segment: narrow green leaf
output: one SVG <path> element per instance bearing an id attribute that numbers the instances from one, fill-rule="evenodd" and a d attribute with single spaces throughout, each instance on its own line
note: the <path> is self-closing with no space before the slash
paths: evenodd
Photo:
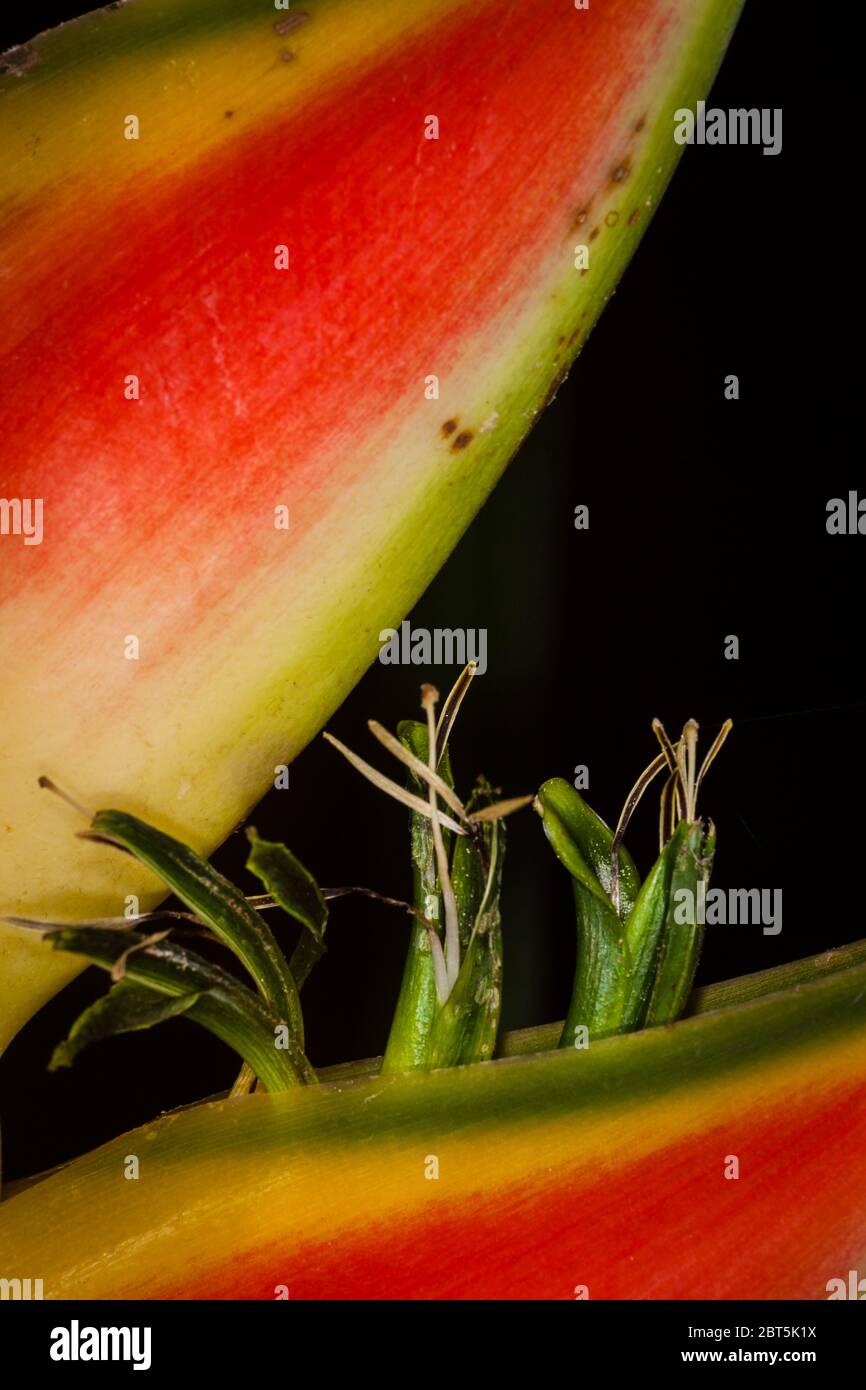
<path id="1" fill-rule="evenodd" d="M 305 927 L 318 942 L 322 940 L 328 917 L 328 907 L 314 877 L 284 844 L 267 841 L 260 837 L 254 827 L 249 827 L 246 832 L 252 846 L 245 866 L 260 880 L 282 909 Z"/>
<path id="2" fill-rule="evenodd" d="M 246 866 L 263 884 L 282 909 L 301 924 L 305 930 L 291 958 L 290 970 L 298 990 L 302 987 L 314 966 L 325 952 L 324 935 L 328 919 L 328 906 L 314 877 L 284 844 L 263 840 L 251 826 L 246 833 L 252 845 Z"/>
<path id="3" fill-rule="evenodd" d="M 536 803 L 548 838 L 554 851 L 575 879 L 596 896 L 603 896 L 610 907 L 611 861 L 613 833 L 603 820 L 589 807 L 577 791 L 563 778 L 553 778 L 544 783 L 538 792 Z M 619 852 L 620 880 L 620 915 L 625 921 L 640 891 L 641 880 L 631 857 L 623 844 Z"/>
<path id="4" fill-rule="evenodd" d="M 55 1047 L 49 1065 L 49 1071 L 71 1066 L 76 1056 L 85 1048 L 93 1043 L 127 1032 L 145 1030 L 170 1018 L 178 1016 L 191 1009 L 202 996 L 199 991 L 173 997 L 156 993 L 152 988 L 124 979 L 82 1012 L 73 1024 L 67 1038 Z"/>
<path id="5" fill-rule="evenodd" d="M 672 870 L 669 905 L 661 944 L 658 968 L 644 1026 L 650 1027 L 675 1021 L 684 1011 L 690 996 L 704 938 L 704 925 L 695 919 L 699 887 L 705 892 L 709 883 L 716 842 L 715 828 L 711 825 L 705 839 L 700 822 L 694 822 L 680 847 Z M 690 895 L 684 902 L 676 896 L 684 890 Z"/>
<path id="6" fill-rule="evenodd" d="M 597 1040 L 621 1032 L 625 985 L 625 963 L 622 924 L 610 904 L 587 890 L 582 882 L 574 879 L 573 888 L 577 926 L 577 950 L 573 988 L 567 1016 L 559 1041 L 559 1047 L 568 1048 L 575 1046 L 579 1028 L 586 1027 L 590 1039 Z"/>
<path id="7" fill-rule="evenodd" d="M 236 981 L 227 972 L 167 939 L 145 946 L 145 937 L 137 932 L 124 933 L 108 930 L 71 928 L 51 935 L 53 949 L 79 954 L 108 971 L 132 947 L 137 948 L 127 957 L 125 981 L 146 987 L 172 999 L 186 999 L 191 993 L 199 996 L 184 1012 L 234 1049 L 270 1091 L 285 1089 L 308 1081 L 312 1070 L 281 1016 L 245 986 Z"/>
<path id="8" fill-rule="evenodd" d="M 586 1028 L 590 1039 L 599 1039 L 621 1032 L 626 986 L 626 968 L 623 919 L 632 909 L 640 891 L 640 877 L 624 845 L 619 848 L 621 917 L 615 910 L 610 897 L 613 833 L 566 780 L 557 777 L 542 784 L 536 802 L 546 835 L 555 853 L 572 876 L 577 930 L 577 947 L 574 981 L 568 1012 L 558 1046 L 571 1049 L 578 1038 L 578 1029 Z"/>
<path id="9" fill-rule="evenodd" d="M 691 829 L 687 822 L 681 821 L 647 876 L 626 923 L 625 944 L 626 986 L 621 1031 L 632 1031 L 643 1026 L 657 971 L 660 951 L 670 900 L 671 883 L 674 866 Z"/>
<path id="10" fill-rule="evenodd" d="M 300 1052 L 304 1049 L 304 1028 L 298 991 L 289 967 L 269 927 L 236 887 L 189 847 L 131 815 L 114 810 L 101 810 L 93 819 L 89 834 L 127 849 L 156 873 L 172 890 L 239 958 L 251 974 L 262 996 L 289 1028 Z"/>

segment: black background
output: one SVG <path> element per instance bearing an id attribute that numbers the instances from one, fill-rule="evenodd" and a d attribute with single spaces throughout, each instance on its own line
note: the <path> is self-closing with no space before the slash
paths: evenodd
<path id="1" fill-rule="evenodd" d="M 452 745 L 460 784 L 482 770 L 508 794 L 532 791 L 546 778 L 589 765 L 589 802 L 614 821 L 628 787 L 655 751 L 649 720 L 658 714 L 673 733 L 692 715 L 711 738 L 725 715 L 734 717 L 735 731 L 705 787 L 702 808 L 720 827 L 714 885 L 783 889 L 782 935 L 767 938 L 755 927 L 710 928 L 699 983 L 764 968 L 862 936 L 857 896 L 863 768 L 858 577 L 866 539 L 826 534 L 826 501 L 864 484 L 838 427 L 840 405 L 847 400 L 844 346 L 827 328 L 828 305 L 849 295 L 835 239 L 850 210 L 845 185 L 826 172 L 834 127 L 817 122 L 807 74 L 811 35 L 798 25 L 794 56 L 788 5 L 750 0 L 712 93 L 713 106 L 784 108 L 783 153 L 769 158 L 756 146 L 689 149 L 633 262 L 570 377 L 412 617 L 413 626 L 487 628 L 490 669 L 471 689 Z M 1 1068 L 5 1177 L 46 1168 L 164 1110 L 228 1087 L 237 1069 L 235 1056 L 184 1020 L 93 1048 L 70 1071 L 47 1074 L 47 1056 L 83 1007 L 106 989 L 105 977 L 91 970 L 44 1010 L 10 1047 Z M 363 883 L 400 898 L 411 892 L 404 812 L 365 784 L 318 738 L 291 768 L 291 791 L 270 794 L 254 813 L 261 833 L 286 840 L 325 884 Z M 401 913 L 351 898 L 332 908 L 329 951 L 303 992 L 310 1056 L 316 1066 L 382 1051 L 398 989 L 409 926 Z M 506 961 L 504 1028 L 563 1017 L 570 992 L 575 933 L 568 880 L 546 847 L 538 819 L 528 810 L 512 821 L 503 903 Z M 333 732 L 377 761 L 364 721 L 373 716 L 390 725 L 417 713 L 419 668 L 373 666 L 331 722 Z M 5 44 L 20 42 L 65 16 L 59 7 L 35 4 L 6 24 Z M 655 855 L 655 800 L 640 811 L 629 844 L 644 872 Z M 245 841 L 236 834 L 214 858 L 218 867 L 256 891 L 243 872 Z M 726 374 L 740 377 L 740 401 L 723 400 Z M 573 530 L 576 504 L 590 507 L 590 531 Z M 723 659 L 727 634 L 740 637 L 740 660 Z M 432 673 L 445 692 L 449 672 Z"/>
<path id="2" fill-rule="evenodd" d="M 862 1315 L 852 1313 L 850 1302 L 726 1300 L 720 1307 L 690 1300 L 589 1300 L 574 1303 L 549 1325 L 553 1336 L 573 1336 L 575 1327 L 596 1346 L 616 1346 L 616 1369 L 642 1377 L 649 1361 L 664 1375 L 669 1368 L 682 1367 L 684 1355 L 732 1357 L 762 1355 L 815 1360 L 809 1370 L 819 1369 L 824 1381 L 846 1373 L 862 1348 Z M 210 1376 L 248 1378 L 251 1344 L 259 1366 L 282 1365 L 292 1305 L 281 1301 L 249 1300 L 231 1304 L 231 1336 L 214 1335 L 226 1315 L 226 1303 L 204 1301 L 124 1301 L 123 1325 L 151 1329 L 152 1373 L 185 1369 L 194 1361 L 196 1375 L 209 1382 Z M 16 1304 L 16 1316 L 4 1328 L 4 1349 L 26 1364 L 38 1359 L 42 1376 L 68 1385 L 70 1378 L 91 1384 L 137 1373 L 131 1363 L 55 1362 L 48 1357 L 55 1329 L 77 1319 L 82 1327 L 116 1325 L 120 1318 L 114 1304 L 84 1301 L 34 1301 Z M 315 1304 L 304 1303 L 304 1328 L 317 1336 L 317 1363 L 330 1379 L 356 1371 L 358 1352 L 351 1306 L 341 1305 L 341 1325 L 349 1334 L 335 1338 L 329 1315 L 322 1316 Z M 492 1342 L 484 1364 L 496 1380 L 511 1368 L 516 1327 L 534 1331 L 539 1314 L 511 1301 L 506 1319 L 501 1306 L 490 1302 L 483 1307 Z M 386 1336 L 393 1325 L 393 1302 L 383 1314 L 371 1298 L 361 1314 L 366 1335 Z M 425 1337 L 428 1329 L 418 1301 L 400 1303 L 400 1324 L 409 1336 Z M 475 1309 L 466 1320 L 459 1304 L 453 1306 L 453 1325 L 470 1327 Z"/>

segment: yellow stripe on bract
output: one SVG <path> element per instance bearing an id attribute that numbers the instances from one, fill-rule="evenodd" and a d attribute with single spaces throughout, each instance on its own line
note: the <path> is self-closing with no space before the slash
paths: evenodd
<path id="1" fill-rule="evenodd" d="M 305 1244 L 363 1232 L 366 1226 L 449 1209 L 483 1189 L 489 1201 L 497 1191 L 529 1183 L 554 1187 L 561 1176 L 593 1182 L 727 1120 L 741 1128 L 831 1089 L 844 1076 L 849 1084 L 865 1070 L 862 1029 L 856 1038 L 798 1049 L 795 1056 L 667 1093 L 638 1106 L 627 1097 L 602 1113 L 584 1108 L 542 1123 L 522 1113 L 513 1124 L 486 1124 L 481 1114 L 478 1131 L 448 1136 L 446 1107 L 431 1114 L 429 1133 L 377 1139 L 377 1098 L 399 1082 L 370 1081 L 354 1102 L 369 1111 L 369 1134 L 353 1142 L 354 1115 L 348 1120 L 345 1141 L 296 1150 L 280 1144 L 254 1151 L 241 1122 L 244 1107 L 262 1106 L 261 1134 L 269 1130 L 266 1108 L 284 1099 L 262 1097 L 162 1119 L 157 1129 L 125 1137 L 41 1189 L 14 1198 L 12 1208 L 41 1197 L 39 1223 L 25 1221 L 20 1209 L 6 1253 L 18 1267 L 40 1267 L 47 1297 L 143 1297 L 188 1284 L 204 1294 L 208 1267 L 269 1249 L 290 1275 L 292 1254 Z M 104 1181 L 106 1168 L 132 1149 L 155 1179 L 132 1193 L 128 1184 Z M 203 1127 L 214 1121 L 213 1109 L 220 1110 L 218 1147 L 203 1155 L 196 1152 Z M 302 1097 L 301 1104 L 338 1105 L 353 1100 L 351 1089 L 342 1097 L 330 1091 Z M 57 1205 L 64 1249 L 48 1237 L 51 1203 Z M 439 1160 L 439 1182 L 425 1180 L 425 1158 L 433 1152 Z M 188 1127 L 172 1149 L 173 1125 Z M 75 1260 L 72 1251 L 88 1251 Z"/>
<path id="2" fill-rule="evenodd" d="M 235 0 L 236 12 L 224 26 L 214 23 L 210 0 L 173 0 L 160 6 L 147 0 L 52 31 L 33 42 L 39 61 L 21 77 L 7 77 L 0 82 L 1 164 L 5 212 L 9 213 L 40 190 L 76 178 L 69 194 L 80 200 L 82 177 L 116 198 L 120 182 L 154 169 L 179 172 L 228 139 L 274 113 L 298 109 L 401 41 L 467 5 L 467 0 L 376 0 L 315 0 L 286 12 L 255 0 Z M 132 141 L 124 137 L 124 120 L 129 114 L 138 116 L 141 138 Z M 279 27 L 305 13 L 309 18 L 286 34 L 278 33 Z M 159 35 L 160 9 L 164 14 L 165 38 Z"/>

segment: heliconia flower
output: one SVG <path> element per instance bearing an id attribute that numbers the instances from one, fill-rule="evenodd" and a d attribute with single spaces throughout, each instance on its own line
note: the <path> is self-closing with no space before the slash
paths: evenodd
<path id="1" fill-rule="evenodd" d="M 572 877 L 577 923 L 577 963 L 571 1001 L 559 1046 L 573 1046 L 579 1029 L 596 1038 L 676 1021 L 689 1001 L 703 940 L 703 926 L 695 903 L 709 883 L 718 835 L 711 820 L 706 829 L 697 815 L 697 796 L 704 778 L 731 731 L 732 721 L 726 719 L 699 768 L 697 761 L 698 724 L 690 718 L 674 746 L 659 719 L 652 724 L 663 749 L 639 777 L 629 793 L 615 830 L 611 830 L 564 778 L 551 778 L 542 785 L 535 800 L 549 843 Z M 661 771 L 667 772 L 660 803 L 659 855 L 643 882 L 622 840 L 635 809 L 650 785 Z"/>
<path id="2" fill-rule="evenodd" d="M 509 1038 L 503 1060 L 427 1073 L 360 1075 L 341 1067 L 331 1084 L 197 1106 L 150 1123 L 10 1196 L 0 1207 L 0 1239 L 8 1269 L 41 1272 L 45 1298 L 508 1298 L 820 1299 L 835 1296 L 866 1250 L 866 1190 L 861 1177 L 866 1128 L 866 941 L 837 951 L 697 992 L 690 1017 L 678 1023 L 599 1041 L 582 1051 L 555 1049 L 561 1024 Z M 131 1155 L 138 1159 L 142 1181 L 123 1180 Z"/>
<path id="3" fill-rule="evenodd" d="M 680 155 L 673 114 L 706 94 L 736 19 L 741 0 L 596 0 L 583 10 L 561 0 L 505 5 L 488 0 L 313 0 L 302 10 L 271 10 L 254 0 L 176 0 L 98 11 L 6 54 L 0 79 L 2 205 L 0 303 L 3 451 L 0 634 L 4 656 L 0 911 L 76 919 L 121 913 L 129 896 L 150 907 L 162 891 L 147 871 L 71 834 L 67 810 L 38 792 L 43 773 L 98 805 L 120 805 L 209 854 L 325 721 L 376 654 L 379 632 L 399 622 L 437 571 L 576 355 L 635 248 Z M 0 1045 L 78 967 L 6 927 L 0 930 Z"/>

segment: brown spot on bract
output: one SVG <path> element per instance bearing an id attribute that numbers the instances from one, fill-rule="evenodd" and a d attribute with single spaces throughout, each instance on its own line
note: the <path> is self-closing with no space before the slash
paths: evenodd
<path id="1" fill-rule="evenodd" d="M 448 437 L 458 428 L 458 421 L 455 419 L 450 419 L 445 421 L 441 428 L 443 436 Z"/>
<path id="2" fill-rule="evenodd" d="M 599 236 L 599 229 L 600 228 L 596 227 L 592 229 L 589 238 L 590 242 L 594 240 Z"/>
<path id="3" fill-rule="evenodd" d="M 610 176 L 613 183 L 620 183 L 624 182 L 630 173 L 630 169 L 627 162 L 622 162 L 613 169 Z"/>
<path id="4" fill-rule="evenodd" d="M 646 122 L 646 116 L 644 115 L 639 118 L 634 127 L 635 133 L 639 133 L 645 128 Z"/>
<path id="5" fill-rule="evenodd" d="M 292 51 L 286 50 L 282 50 L 280 56 L 281 60 L 284 62 L 288 62 L 293 61 L 296 55 Z"/>
<path id="6" fill-rule="evenodd" d="M 633 209 L 628 218 L 627 225 L 631 226 L 639 219 L 640 213 L 639 208 Z"/>
<path id="7" fill-rule="evenodd" d="M 226 119 L 233 117 L 235 111 L 231 110 L 226 110 L 224 114 Z"/>
<path id="8" fill-rule="evenodd" d="M 589 211 L 587 207 L 584 207 L 579 210 L 574 219 L 573 224 L 575 228 L 582 226 L 587 220 L 589 215 Z"/>
<path id="9" fill-rule="evenodd" d="M 549 386 L 541 403 L 540 410 L 546 410 L 555 398 L 560 388 L 568 377 L 570 368 L 566 367 L 558 372 Z"/>
<path id="10" fill-rule="evenodd" d="M 452 451 L 459 451 L 465 448 L 472 442 L 473 436 L 472 431 L 462 431 L 455 439 L 452 445 Z"/>
<path id="11" fill-rule="evenodd" d="M 306 12 L 298 12 L 274 23 L 274 31 L 279 36 L 284 36 L 298 28 L 306 22 L 311 16 Z"/>

